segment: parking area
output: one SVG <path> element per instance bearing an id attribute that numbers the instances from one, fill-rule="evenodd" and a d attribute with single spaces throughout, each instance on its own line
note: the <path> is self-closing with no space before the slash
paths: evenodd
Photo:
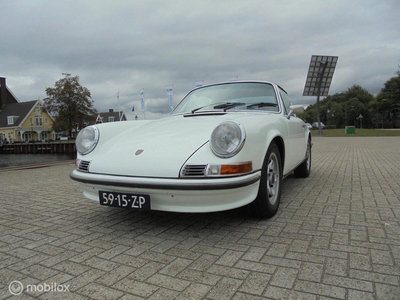
<path id="1" fill-rule="evenodd" d="M 400 137 L 352 137 L 336 138 L 316 137 L 313 142 L 312 175 L 307 179 L 285 178 L 280 210 L 276 216 L 268 220 L 254 219 L 241 210 L 204 214 L 189 214 L 158 212 L 141 212 L 101 206 L 83 197 L 79 184 L 69 179 L 74 164 L 67 164 L 35 169 L 0 172 L 0 299 L 237 299 L 400 299 Z"/>

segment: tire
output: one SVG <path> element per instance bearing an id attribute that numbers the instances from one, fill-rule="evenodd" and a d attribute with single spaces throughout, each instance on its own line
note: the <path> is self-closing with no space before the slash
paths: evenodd
<path id="1" fill-rule="evenodd" d="M 261 218 L 270 218 L 275 215 L 279 208 L 282 188 L 282 169 L 281 156 L 278 147 L 273 141 L 269 147 L 263 163 L 258 194 L 255 200 L 249 204 L 249 211 L 253 216 Z"/>
<path id="2" fill-rule="evenodd" d="M 309 176 L 311 171 L 311 148 L 312 148 L 310 139 L 308 139 L 306 154 L 306 158 L 305 159 L 294 171 L 294 173 L 296 177 L 305 178 Z"/>

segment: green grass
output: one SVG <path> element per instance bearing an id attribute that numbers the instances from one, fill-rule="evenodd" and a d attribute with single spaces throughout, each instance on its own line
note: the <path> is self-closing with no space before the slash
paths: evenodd
<path id="1" fill-rule="evenodd" d="M 362 129 L 356 128 L 355 130 L 355 134 L 346 134 L 344 128 L 340 129 L 329 129 L 323 130 L 323 136 L 328 137 L 344 137 L 365 136 L 400 136 L 400 129 Z M 311 130 L 312 134 L 312 136 L 318 136 L 318 130 Z"/>

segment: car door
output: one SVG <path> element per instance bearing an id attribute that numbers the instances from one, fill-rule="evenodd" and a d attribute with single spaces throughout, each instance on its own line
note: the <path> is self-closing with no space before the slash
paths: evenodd
<path id="1" fill-rule="evenodd" d="M 306 129 L 304 121 L 294 115 L 289 118 L 285 118 L 286 125 L 288 130 L 288 135 L 285 141 L 285 152 L 286 150 L 285 160 L 284 173 L 289 172 L 303 161 L 305 157 L 306 145 L 305 133 Z M 286 92 L 281 89 L 279 90 L 282 101 L 284 105 L 284 115 L 287 116 L 290 110 L 290 106 L 292 103 Z"/>

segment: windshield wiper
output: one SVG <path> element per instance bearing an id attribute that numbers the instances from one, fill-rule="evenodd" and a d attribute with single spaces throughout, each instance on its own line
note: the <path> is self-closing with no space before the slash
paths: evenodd
<path id="1" fill-rule="evenodd" d="M 246 104 L 245 103 L 237 102 L 226 102 L 228 103 L 223 103 L 215 106 L 212 108 L 217 109 L 223 109 L 225 111 L 229 109 L 233 108 L 237 106 L 241 106 Z"/>
<path id="2" fill-rule="evenodd" d="M 212 109 L 222 109 L 225 111 L 234 107 L 238 106 L 245 105 L 245 103 L 237 102 L 226 102 L 224 103 L 220 103 L 212 107 L 214 108 Z M 192 110 L 191 111 L 192 115 L 193 114 L 198 111 L 206 107 L 212 106 L 213 104 L 210 104 L 196 108 Z"/>
<path id="3" fill-rule="evenodd" d="M 199 107 L 197 108 L 192 110 L 191 113 L 193 114 L 197 111 L 207 106 L 202 106 L 203 107 Z M 210 105 L 206 105 L 208 106 Z"/>
<path id="4" fill-rule="evenodd" d="M 276 103 L 266 102 L 261 102 L 252 104 L 246 106 L 246 108 L 257 107 L 263 107 L 267 106 L 272 107 L 277 107 L 277 104 Z"/>

